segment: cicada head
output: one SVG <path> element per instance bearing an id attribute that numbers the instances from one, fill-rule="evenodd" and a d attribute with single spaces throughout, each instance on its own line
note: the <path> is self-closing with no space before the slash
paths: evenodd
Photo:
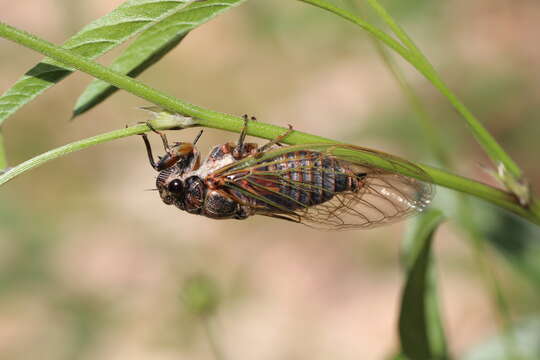
<path id="1" fill-rule="evenodd" d="M 189 172 L 196 170 L 200 165 L 200 155 L 198 151 L 192 143 L 178 142 L 171 147 L 169 152 L 165 156 L 161 157 L 157 164 L 157 168 L 159 174 L 156 180 L 156 186 L 164 203 L 169 205 L 174 204 L 181 207 L 182 201 L 185 195 L 184 186 L 183 175 Z"/>

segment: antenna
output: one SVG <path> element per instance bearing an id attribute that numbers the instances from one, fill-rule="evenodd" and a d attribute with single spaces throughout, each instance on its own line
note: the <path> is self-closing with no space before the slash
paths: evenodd
<path id="1" fill-rule="evenodd" d="M 196 137 L 195 138 L 193 142 L 193 145 L 195 145 L 203 133 L 203 130 L 200 130 L 200 131 Z"/>

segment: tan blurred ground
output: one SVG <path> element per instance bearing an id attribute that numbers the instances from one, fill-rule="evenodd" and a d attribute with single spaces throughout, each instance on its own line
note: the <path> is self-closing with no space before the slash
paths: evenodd
<path id="1" fill-rule="evenodd" d="M 402 280 L 398 256 L 405 223 L 369 231 L 332 233 L 320 232 L 297 225 L 261 218 L 244 221 L 215 221 L 184 214 L 162 204 L 155 193 L 143 191 L 153 186 L 155 174 L 148 165 L 141 139 L 135 137 L 99 146 L 61 158 L 14 180 L 0 190 L 0 273 L 0 359 L 213 359 L 201 321 L 187 314 L 180 297 L 183 281 L 193 274 L 204 273 L 216 281 L 223 297 L 217 315 L 212 319 L 215 338 L 228 359 L 380 359 L 392 353 L 396 346 L 396 323 Z M 430 160 L 404 97 L 362 32 L 336 18 L 293 1 L 252 2 L 231 11 L 190 34 L 179 47 L 139 78 L 180 98 L 208 108 L 236 114 L 251 113 L 263 121 L 284 126 L 291 122 L 297 129 L 426 161 Z M 532 1 L 457 0 L 436 5 L 417 2 L 396 15 L 450 84 L 530 175 L 532 184 L 540 188 L 537 139 L 540 96 L 540 50 L 536 45 L 540 31 L 540 3 Z M 4 127 L 10 165 L 74 140 L 145 120 L 145 114 L 135 108 L 149 104 L 123 92 L 72 123 L 68 121 L 76 96 L 88 84 L 89 76 L 76 74 L 52 89 L 9 119 Z M 497 324 L 488 293 L 465 237 L 450 221 L 438 232 L 436 249 L 443 307 L 451 349 L 458 355 L 496 330 Z M 0 1 L 0 20 L 58 43 L 93 19 L 105 14 L 122 1 Z M 478 164 L 488 163 L 466 131 L 463 122 L 425 81 L 406 66 L 405 71 L 445 134 L 461 173 L 490 182 Z M 0 39 L 0 91 L 4 91 L 41 57 L 29 51 Z M 509 299 L 517 314 L 527 305 L 527 290 L 515 291 L 522 284 L 503 261 L 494 261 L 504 286 L 512 290 Z M 199 144 L 203 152 L 215 144 L 235 139 L 237 135 L 207 130 Z M 171 138 L 192 139 L 195 129 L 171 134 Z M 441 189 L 438 200 L 447 208 L 449 195 Z"/>

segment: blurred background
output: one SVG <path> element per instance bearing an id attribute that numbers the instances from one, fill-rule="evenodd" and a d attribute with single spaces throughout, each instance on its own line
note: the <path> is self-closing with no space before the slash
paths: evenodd
<path id="1" fill-rule="evenodd" d="M 163 204 L 156 193 L 144 190 L 154 186 L 155 172 L 149 167 L 141 138 L 133 137 L 93 147 L 50 162 L 12 181 L 0 189 L 0 359 L 214 359 L 216 350 L 228 359 L 384 359 L 398 348 L 396 327 L 403 276 L 399 258 L 406 222 L 372 230 L 329 233 L 268 218 L 253 218 L 243 221 L 215 221 L 182 213 Z M 436 166 L 414 112 L 365 33 L 341 19 L 300 2 L 252 0 L 190 33 L 179 47 L 139 77 L 142 81 L 187 101 L 222 112 L 256 115 L 259 120 L 281 126 L 292 124 L 298 130 L 381 150 Z M 540 188 L 539 144 L 540 117 L 540 2 L 533 0 L 457 0 L 444 2 L 387 0 L 382 3 L 398 19 L 458 95 L 483 122 L 526 173 L 533 187 Z M 465 356 L 500 331 L 500 316 L 470 241 L 459 222 L 454 193 L 438 188 L 436 206 L 444 209 L 449 218 L 436 234 L 435 254 L 442 311 L 450 348 L 457 357 Z M 68 121 L 77 96 L 92 79 L 84 74 L 74 74 L 8 119 L 3 128 L 10 166 L 70 142 L 148 119 L 137 107 L 150 105 L 122 91 L 73 122 Z M 497 278 L 516 324 L 538 316 L 540 273 L 538 232 L 512 217 L 474 200 L 471 204 L 480 235 L 492 244 L 482 253 Z M 20 0 L 0 3 L 1 20 L 59 44 L 89 22 L 109 12 L 123 1 Z M 398 60 L 407 78 L 423 100 L 450 153 L 456 172 L 489 183 L 493 182 L 483 168 L 491 166 L 457 114 L 440 94 L 411 68 Z M 0 91 L 4 91 L 41 58 L 34 52 L 0 39 Z M 212 145 L 237 139 L 237 135 L 208 129 L 198 144 L 204 155 Z M 169 139 L 191 141 L 198 129 L 169 133 Z M 117 49 L 99 60 L 106 64 L 122 49 Z"/>

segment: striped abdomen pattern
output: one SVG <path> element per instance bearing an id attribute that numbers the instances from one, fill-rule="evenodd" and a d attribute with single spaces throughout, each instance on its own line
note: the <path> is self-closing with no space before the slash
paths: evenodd
<path id="1" fill-rule="evenodd" d="M 317 152 L 303 151 L 296 151 L 283 154 L 277 157 L 269 159 L 255 168 L 251 180 L 262 188 L 272 189 L 269 191 L 260 191 L 258 192 L 271 202 L 290 210 L 317 205 L 332 199 L 336 193 L 347 191 L 355 191 L 359 186 L 359 178 L 337 160 Z"/>

